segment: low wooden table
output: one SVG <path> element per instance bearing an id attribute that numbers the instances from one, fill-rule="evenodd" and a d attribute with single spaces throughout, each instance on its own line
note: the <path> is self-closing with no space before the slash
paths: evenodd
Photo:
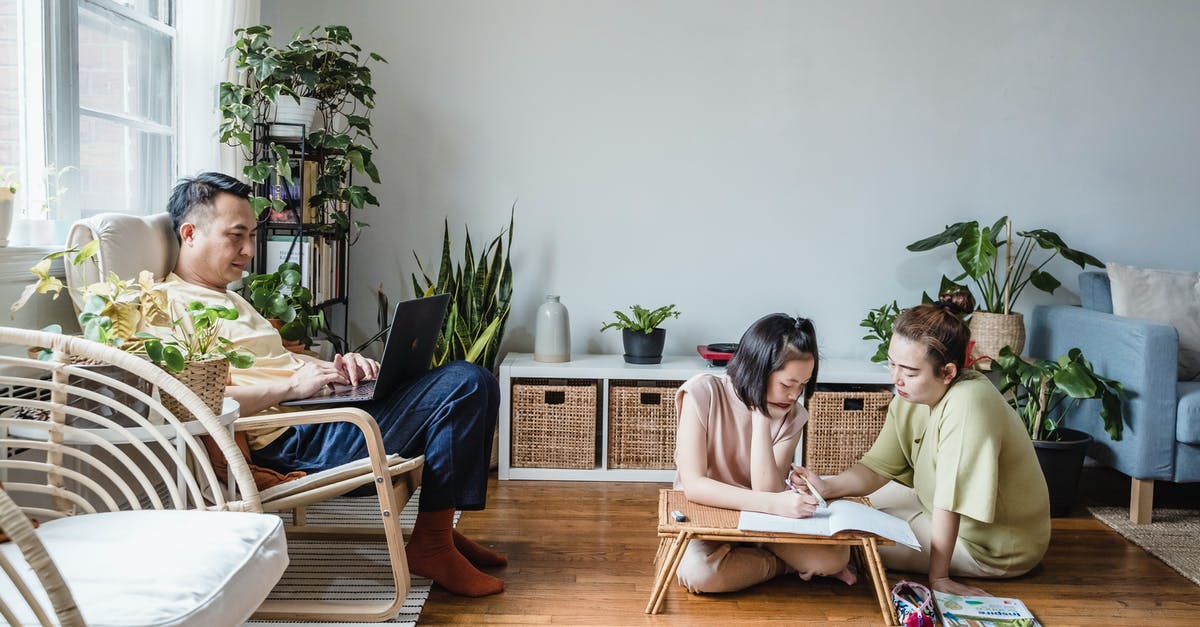
<path id="1" fill-rule="evenodd" d="M 743 531 L 737 528 L 740 512 L 690 503 L 681 491 L 664 489 L 660 491 L 658 534 L 660 542 L 656 559 L 656 578 L 645 614 L 655 614 L 660 612 L 671 580 L 675 574 L 687 545 L 694 539 L 734 542 L 749 542 L 846 545 L 858 548 L 875 590 L 885 625 L 894 626 L 898 624 L 890 598 L 890 590 L 877 547 L 881 545 L 894 545 L 893 541 L 866 532 L 842 532 L 832 536 L 805 535 L 776 532 Z M 671 518 L 670 511 L 679 510 L 687 516 L 687 522 L 677 522 Z"/>

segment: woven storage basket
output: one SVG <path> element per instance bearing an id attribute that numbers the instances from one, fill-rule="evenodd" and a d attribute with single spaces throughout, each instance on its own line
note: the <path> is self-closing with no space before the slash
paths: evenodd
<path id="1" fill-rule="evenodd" d="M 225 386 L 228 379 L 229 362 L 224 356 L 195 362 L 188 362 L 180 373 L 166 371 L 198 395 L 214 414 L 220 415 L 223 399 Z M 195 420 L 195 416 L 173 397 L 164 393 L 160 399 L 165 408 L 181 421 Z"/>
<path id="2" fill-rule="evenodd" d="M 971 338 L 974 343 L 971 358 L 977 360 L 985 356 L 992 359 L 997 358 L 1001 349 L 1006 346 L 1011 347 L 1015 355 L 1020 355 L 1023 350 L 1025 342 L 1025 327 L 1022 313 L 999 314 L 977 311 L 972 314 L 969 323 Z M 991 362 L 988 358 L 977 362 L 976 367 L 981 370 L 990 370 Z"/>
<path id="3" fill-rule="evenodd" d="M 864 390 L 815 391 L 809 403 L 810 413 L 804 436 L 804 462 L 806 467 L 819 474 L 837 474 L 860 460 L 862 456 L 873 444 L 886 418 L 887 408 L 893 396 L 890 391 Z"/>
<path id="4" fill-rule="evenodd" d="M 511 463 L 513 467 L 589 469 L 596 467 L 596 427 L 599 415 L 597 399 L 598 382 L 594 380 L 553 379 L 515 379 L 512 385 L 512 424 Z"/>
<path id="5" fill-rule="evenodd" d="M 675 469 L 674 458 L 677 424 L 675 397 L 681 381 L 628 381 L 614 380 L 609 382 L 608 407 L 608 468 Z"/>

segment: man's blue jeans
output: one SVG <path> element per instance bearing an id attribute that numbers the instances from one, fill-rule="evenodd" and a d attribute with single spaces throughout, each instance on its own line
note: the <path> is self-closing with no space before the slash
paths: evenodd
<path id="1" fill-rule="evenodd" d="M 425 454 L 419 510 L 435 511 L 452 507 L 461 510 L 484 509 L 493 435 L 497 422 L 500 396 L 498 382 L 489 371 L 468 362 L 457 361 L 435 369 L 390 391 L 377 390 L 375 400 L 360 406 L 373 416 L 379 425 L 386 451 L 408 457 Z M 367 452 L 361 431 L 349 422 L 294 426 L 263 449 L 251 452 L 253 463 L 281 472 L 297 470 L 316 472 L 367 457 Z"/>

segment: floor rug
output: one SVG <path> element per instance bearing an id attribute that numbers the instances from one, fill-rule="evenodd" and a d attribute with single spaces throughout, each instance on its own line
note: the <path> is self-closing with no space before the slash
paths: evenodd
<path id="1" fill-rule="evenodd" d="M 1193 509 L 1177 509 L 1155 508 L 1153 512 L 1153 523 L 1138 526 L 1129 520 L 1128 507 L 1090 506 L 1089 511 L 1097 518 L 1131 541 L 1144 549 L 1196 584 L 1200 586 L 1200 544 L 1196 540 L 1200 535 L 1200 511 Z"/>
<path id="2" fill-rule="evenodd" d="M 377 539 L 333 540 L 288 539 L 290 564 L 281 581 L 269 595 L 269 599 L 389 599 L 394 592 L 391 583 L 391 572 L 385 543 L 381 537 Z M 362 497 L 343 497 L 311 506 L 308 511 L 309 524 L 336 524 L 350 526 L 371 526 L 378 512 L 378 501 L 374 496 Z M 400 613 L 393 619 L 377 623 L 339 623 L 317 622 L 249 621 L 245 626 L 284 625 L 319 627 L 338 625 L 416 625 L 429 594 L 431 580 L 413 575 L 410 589 Z M 406 532 L 411 531 L 417 512 L 419 488 L 401 513 L 400 522 Z M 290 514 L 283 514 L 284 520 L 290 522 Z"/>

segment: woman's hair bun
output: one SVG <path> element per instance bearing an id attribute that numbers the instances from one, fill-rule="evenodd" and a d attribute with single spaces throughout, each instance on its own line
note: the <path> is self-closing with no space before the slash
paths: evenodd
<path id="1" fill-rule="evenodd" d="M 975 301 L 972 295 L 969 291 L 960 289 L 940 294 L 937 304 L 941 307 L 948 309 L 957 315 L 962 316 L 972 312 L 975 308 Z"/>

